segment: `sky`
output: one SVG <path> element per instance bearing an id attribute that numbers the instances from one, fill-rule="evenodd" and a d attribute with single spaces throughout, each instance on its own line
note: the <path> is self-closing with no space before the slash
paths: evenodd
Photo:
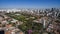
<path id="1" fill-rule="evenodd" d="M 60 8 L 60 0 L 0 0 L 0 8 Z"/>

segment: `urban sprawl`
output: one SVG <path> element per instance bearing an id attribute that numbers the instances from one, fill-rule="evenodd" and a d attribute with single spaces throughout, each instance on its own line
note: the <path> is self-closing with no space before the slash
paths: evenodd
<path id="1" fill-rule="evenodd" d="M 0 9 L 0 31 L 3 31 L 4 33 L 5 34 L 60 34 L 60 8 L 50 8 L 46 9 Z"/>

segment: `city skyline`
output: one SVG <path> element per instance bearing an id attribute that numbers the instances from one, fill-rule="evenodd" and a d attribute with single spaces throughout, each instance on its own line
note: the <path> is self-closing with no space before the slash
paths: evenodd
<path id="1" fill-rule="evenodd" d="M 60 8 L 60 0 L 0 0 L 0 8 Z"/>

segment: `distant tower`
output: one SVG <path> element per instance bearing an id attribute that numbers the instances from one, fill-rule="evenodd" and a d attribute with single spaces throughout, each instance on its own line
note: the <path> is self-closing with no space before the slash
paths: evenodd
<path id="1" fill-rule="evenodd" d="M 52 11 L 54 11 L 53 7 L 51 10 Z"/>
<path id="2" fill-rule="evenodd" d="M 48 34 L 46 31 L 46 20 L 47 19 L 43 18 L 43 29 L 42 34 Z"/>
<path id="3" fill-rule="evenodd" d="M 46 28 L 46 21 L 43 17 L 43 28 Z"/>

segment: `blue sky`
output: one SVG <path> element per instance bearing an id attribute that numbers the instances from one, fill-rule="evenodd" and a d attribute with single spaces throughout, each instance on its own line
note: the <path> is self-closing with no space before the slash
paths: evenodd
<path id="1" fill-rule="evenodd" d="M 57 8 L 60 8 L 60 0 L 0 0 L 0 8 L 53 8 L 51 7 L 55 8 L 53 7 Z"/>

